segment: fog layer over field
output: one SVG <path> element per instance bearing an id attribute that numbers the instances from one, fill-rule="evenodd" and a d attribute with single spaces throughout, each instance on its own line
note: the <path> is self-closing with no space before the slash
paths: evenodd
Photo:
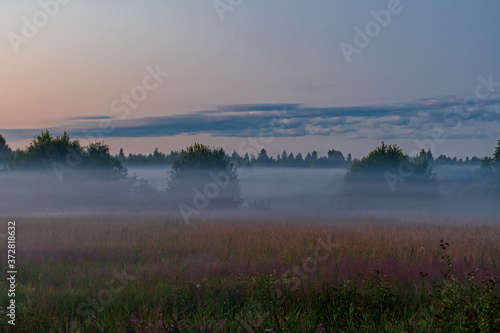
<path id="1" fill-rule="evenodd" d="M 264 200 L 274 204 L 284 203 L 292 199 L 300 197 L 325 197 L 330 195 L 334 189 L 339 187 L 342 182 L 346 169 L 342 168 L 319 168 L 315 169 L 307 168 L 290 168 L 260 167 L 256 168 L 250 167 L 238 169 L 238 176 L 241 186 L 241 196 L 244 198 L 247 205 L 256 200 Z M 140 177 L 144 178 L 156 185 L 158 189 L 163 190 L 167 187 L 167 176 L 168 169 L 162 168 L 129 168 L 129 174 L 135 173 Z"/>
<path id="2" fill-rule="evenodd" d="M 435 172 L 439 185 L 439 197 L 433 198 L 424 195 L 407 193 L 400 186 L 404 181 L 395 184 L 393 193 L 388 182 L 362 182 L 361 192 L 349 193 L 349 185 L 343 180 L 347 169 L 315 168 L 242 167 L 238 169 L 238 176 L 243 202 L 239 207 L 232 209 L 205 208 L 195 195 L 204 192 L 204 183 L 199 186 L 186 185 L 184 196 L 194 199 L 185 201 L 184 211 L 188 210 L 190 217 L 214 216 L 251 218 L 256 217 L 298 217 L 319 216 L 326 217 L 368 212 L 403 215 L 408 211 L 435 214 L 456 214 L 478 213 L 499 216 L 498 197 L 476 188 L 474 167 L 439 167 Z M 54 174 L 31 172 L 0 172 L 0 213 L 4 215 L 53 213 L 98 214 L 133 213 L 172 216 L 181 216 L 178 203 L 172 205 L 172 198 L 181 194 L 175 192 L 169 197 L 165 191 L 167 185 L 169 168 L 138 168 L 130 167 L 128 171 L 129 178 L 136 174 L 135 180 L 107 180 L 99 178 L 99 174 L 83 177 L 63 177 L 62 182 Z M 144 182 L 140 178 L 146 179 L 151 186 Z M 207 200 L 216 200 L 208 196 Z"/>

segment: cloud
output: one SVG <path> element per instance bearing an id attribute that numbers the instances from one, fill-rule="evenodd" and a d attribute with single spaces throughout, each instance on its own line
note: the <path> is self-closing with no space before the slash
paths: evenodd
<path id="1" fill-rule="evenodd" d="M 68 118 L 67 120 L 71 121 L 78 120 L 99 120 L 112 119 L 112 117 L 108 116 L 80 116 L 76 117 Z"/>
<path id="2" fill-rule="evenodd" d="M 220 106 L 212 110 L 205 110 L 187 114 L 139 118 L 120 120 L 104 116 L 71 118 L 74 122 L 64 127 L 47 128 L 52 132 L 59 133 L 65 130 L 73 137 L 81 138 L 88 137 L 88 133 L 97 133 L 104 137 L 163 137 L 184 134 L 192 135 L 209 133 L 214 136 L 227 137 L 255 137 L 261 135 L 271 135 L 277 137 L 297 137 L 310 135 L 327 136 L 337 134 L 346 135 L 350 138 L 394 139 L 401 138 L 429 138 L 436 129 L 444 130 L 449 138 L 487 138 L 498 137 L 498 125 L 500 121 L 500 98 L 492 98 L 476 105 L 466 104 L 466 100 L 451 96 L 417 100 L 406 103 L 344 107 L 310 107 L 300 104 L 244 104 Z M 31 138 L 46 128 L 30 129 L 1 130 L 8 138 L 23 139 Z M 114 127 L 105 131 L 99 129 L 104 119 Z"/>

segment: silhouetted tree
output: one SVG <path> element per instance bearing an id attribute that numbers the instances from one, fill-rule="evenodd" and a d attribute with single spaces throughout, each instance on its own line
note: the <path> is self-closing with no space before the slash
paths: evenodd
<path id="1" fill-rule="evenodd" d="M 486 157 L 481 160 L 480 167 L 477 171 L 477 175 L 478 177 L 477 182 L 480 189 L 483 193 L 489 194 L 493 193 L 499 195 L 500 195 L 500 139 L 499 139 L 493 155 L 493 157 Z"/>
<path id="2" fill-rule="evenodd" d="M 305 163 L 309 166 L 312 164 L 311 161 L 312 158 L 311 153 L 307 153 L 306 157 L 304 159 Z"/>
<path id="3" fill-rule="evenodd" d="M 158 150 L 156 147 L 152 155 L 152 163 L 157 165 L 166 164 L 166 155 Z"/>
<path id="4" fill-rule="evenodd" d="M 497 142 L 497 148 L 496 146 L 494 154 L 493 156 L 495 160 L 495 163 L 500 164 L 500 138 Z"/>
<path id="5" fill-rule="evenodd" d="M 257 162 L 260 164 L 268 164 L 270 161 L 270 159 L 268 155 L 267 156 L 267 151 L 265 149 L 261 149 L 261 150 L 257 158 Z"/>
<path id="6" fill-rule="evenodd" d="M 242 203 L 240 186 L 237 171 L 222 148 L 211 148 L 203 144 L 195 143 L 180 154 L 174 163 L 170 172 L 170 178 L 168 182 L 168 195 L 170 202 L 179 205 L 184 204 L 185 209 L 193 209 L 198 210 L 214 208 L 230 208 L 239 206 Z"/>
<path id="7" fill-rule="evenodd" d="M 348 155 L 346 161 L 347 166 L 350 166 L 351 165 L 353 160 L 352 161 L 352 157 L 351 153 L 348 153 Z"/>
<path id="8" fill-rule="evenodd" d="M 92 171 L 96 177 L 97 176 L 108 178 L 122 179 L 126 177 L 127 173 L 127 169 L 122 166 L 121 162 L 110 154 L 110 147 L 101 141 L 96 141 L 88 145 L 85 150 L 82 166 L 86 171 Z"/>
<path id="9" fill-rule="evenodd" d="M 124 148 L 120 148 L 119 154 L 116 157 L 122 164 L 126 159 L 123 149 Z"/>
<path id="10" fill-rule="evenodd" d="M 427 160 L 429 163 L 430 164 L 434 163 L 434 158 L 432 153 L 430 149 L 428 149 L 426 155 Z"/>
<path id="11" fill-rule="evenodd" d="M 12 169 L 16 169 L 20 170 L 27 169 L 35 169 L 39 171 L 52 171 L 54 163 L 67 164 L 68 155 L 74 157 L 70 160 L 80 160 L 85 153 L 78 140 L 70 140 L 69 136 L 65 131 L 63 135 L 53 138 L 47 129 L 39 135 L 35 136 L 34 139 L 25 150 L 18 149 L 7 158 L 6 162 L 6 166 Z"/>
<path id="12" fill-rule="evenodd" d="M 341 167 L 345 165 L 346 163 L 346 161 L 342 152 L 334 149 L 328 151 L 328 161 L 329 165 L 336 167 Z"/>
<path id="13" fill-rule="evenodd" d="M 250 166 L 250 159 L 248 153 L 245 153 L 245 157 L 244 155 L 243 160 L 244 165 L 248 166 L 249 164 Z"/>
<path id="14" fill-rule="evenodd" d="M 427 154 L 425 150 L 423 149 L 422 148 L 417 157 L 421 159 L 427 159 Z"/>
<path id="15" fill-rule="evenodd" d="M 78 140 L 71 140 L 69 136 L 66 132 L 59 136 L 53 137 L 48 130 L 34 137 L 30 144 L 25 150 L 19 149 L 14 152 L 8 154 L 5 160 L 6 167 L 12 170 L 29 170 L 45 172 L 68 176 L 68 174 L 81 175 L 88 175 L 89 170 L 93 172 L 93 176 L 99 175 L 100 177 L 122 179 L 126 177 L 127 171 L 121 164 L 120 161 L 109 153 L 109 146 L 99 141 L 92 143 L 83 148 Z"/>
<path id="16" fill-rule="evenodd" d="M 355 160 L 348 169 L 345 175 L 345 181 L 343 191 L 344 196 L 354 198 L 361 203 L 371 203 L 377 205 L 384 203 L 390 203 L 394 200 L 404 199 L 406 204 L 410 205 L 415 202 L 434 200 L 438 198 L 439 194 L 439 186 L 431 167 L 428 163 L 426 158 L 413 161 L 396 145 L 386 145 L 383 141 L 381 146 L 373 150 L 365 157 L 360 160 Z M 394 205 L 400 205 L 400 202 Z"/>
<path id="17" fill-rule="evenodd" d="M 286 150 L 283 150 L 281 157 L 281 159 L 282 163 L 286 164 L 290 161 L 288 161 L 288 156 L 286 152 Z"/>
<path id="18" fill-rule="evenodd" d="M 309 159 L 309 164 L 311 167 L 315 167 L 317 165 L 318 159 L 318 154 L 316 150 L 313 150 L 313 151 L 310 156 L 311 156 L 310 161 Z"/>
<path id="19" fill-rule="evenodd" d="M 295 163 L 297 166 L 301 166 L 304 164 L 304 160 L 303 157 L 301 153 L 298 153 L 295 158 Z M 292 153 L 290 154 L 293 159 L 293 154 Z"/>
<path id="20" fill-rule="evenodd" d="M 233 151 L 233 152 L 231 156 L 231 161 L 240 163 L 241 159 L 242 159 L 240 155 L 234 150 Z"/>
<path id="21" fill-rule="evenodd" d="M 110 204 L 105 207 L 128 208 L 132 206 L 132 202 L 123 203 L 133 192 L 133 186 L 137 187 L 136 180 L 132 180 L 127 177 L 127 171 L 116 158 L 109 153 L 109 147 L 102 142 L 94 142 L 83 148 L 78 140 L 71 140 L 67 133 L 54 137 L 48 131 L 44 131 L 39 135 L 35 136 L 27 148 L 14 151 L 6 155 L 5 163 L 8 174 L 2 179 L 10 186 L 16 186 L 29 194 L 26 206 L 30 209 L 40 209 L 44 211 L 62 211 L 82 208 L 86 209 L 90 208 L 95 209 L 99 206 L 104 209 L 103 201 Z"/>
<path id="22" fill-rule="evenodd" d="M 10 148 L 6 142 L 5 138 L 0 134 L 0 167 L 3 165 L 4 161 L 5 158 L 7 154 L 11 153 L 11 149 Z"/>

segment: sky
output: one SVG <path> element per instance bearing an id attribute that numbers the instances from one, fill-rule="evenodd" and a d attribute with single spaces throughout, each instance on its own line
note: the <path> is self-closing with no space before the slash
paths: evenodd
<path id="1" fill-rule="evenodd" d="M 223 147 L 227 152 L 256 153 L 264 147 L 272 156 L 284 150 L 305 153 L 314 149 L 324 156 L 329 149 L 337 149 L 361 158 L 382 141 L 399 144 L 407 154 L 430 148 L 435 156 L 442 154 L 461 157 L 491 155 L 500 136 L 500 24 L 498 20 L 500 2 L 492 0 L 473 1 L 457 0 L 427 1 L 395 0 L 380 1 L 328 0 L 305 1 L 291 0 L 143 0 L 58 0 L 22 1 L 0 0 L 0 131 L 12 148 L 24 148 L 35 135 L 46 129 L 57 135 L 65 131 L 84 142 L 103 139 L 115 154 L 122 146 L 126 153 L 150 153 L 157 147 L 162 151 L 178 150 L 197 142 Z"/>

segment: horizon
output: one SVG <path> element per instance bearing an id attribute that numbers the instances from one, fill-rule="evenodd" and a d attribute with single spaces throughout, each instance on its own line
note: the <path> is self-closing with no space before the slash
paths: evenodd
<path id="1" fill-rule="evenodd" d="M 179 150 L 195 142 L 202 142 L 231 151 L 250 138 L 258 139 L 262 133 L 273 139 L 265 141 L 265 149 L 273 156 L 285 149 L 305 153 L 314 149 L 321 153 L 336 148 L 362 158 L 382 141 L 398 144 L 406 153 L 429 148 L 435 156 L 490 156 L 500 135 L 500 47 L 495 41 L 500 32 L 496 16 L 500 3 L 491 0 L 478 3 L 447 1 L 432 3 L 390 0 L 367 3 L 360 1 L 333 3 L 324 0 L 311 4 L 280 0 L 265 4 L 243 1 L 225 5 L 215 2 L 193 4 L 177 0 L 166 3 L 151 1 L 140 2 L 92 1 L 86 2 L 48 0 L 0 3 L 1 12 L 8 14 L 0 24 L 3 67 L 0 88 L 4 105 L 0 130 L 12 148 L 24 148 L 35 135 L 45 128 L 58 135 L 64 130 L 84 142 L 104 138 L 114 154 L 121 148 L 133 153 L 153 151 L 155 147 Z M 279 126 L 273 130 L 270 122 L 277 114 Z"/>
<path id="2" fill-rule="evenodd" d="M 269 157 L 276 160 L 276 157 L 281 156 L 284 150 L 288 155 L 292 152 L 295 157 L 300 153 L 304 157 L 315 150 L 319 157 L 328 157 L 328 151 L 318 151 L 316 148 L 309 151 L 297 151 L 285 148 L 283 150 L 273 153 L 261 144 L 256 144 L 252 145 L 253 142 L 252 138 L 247 138 L 250 140 L 243 146 L 247 149 L 244 149 L 239 152 L 236 148 L 232 149 L 227 149 L 223 147 L 214 145 L 208 145 L 209 147 L 216 148 L 222 148 L 225 152 L 229 156 L 235 152 L 241 157 L 244 157 L 247 152 L 250 157 L 254 156 L 256 159 L 260 152 L 260 148 L 264 149 Z M 201 142 L 192 141 L 194 142 L 188 146 L 177 149 L 155 147 L 150 151 L 128 151 L 123 147 L 112 147 L 106 143 L 106 139 L 101 140 L 95 140 L 92 142 L 100 141 L 107 145 L 110 149 L 110 153 L 114 156 L 117 156 L 122 148 L 126 158 L 130 154 L 147 156 L 153 153 L 156 148 L 159 152 L 168 155 L 172 152 L 179 152 L 186 149 L 193 144 Z M 329 150 L 336 150 L 342 152 L 346 159 L 349 153 L 353 159 L 361 159 L 367 156 L 369 152 L 377 148 L 383 143 L 390 145 L 396 145 L 401 148 L 401 146 L 396 143 L 392 143 L 381 141 L 378 145 L 371 147 L 366 155 L 356 156 L 348 151 L 343 151 L 333 147 Z M 434 159 L 444 155 L 445 157 L 454 158 L 461 160 L 470 159 L 476 157 L 480 159 L 493 156 L 493 148 L 492 151 L 489 155 L 483 156 L 475 154 L 459 156 L 451 155 L 443 153 L 438 155 L 433 155 Z M 13 150 L 20 149 L 25 150 L 34 139 L 33 137 L 25 146 L 13 147 L 7 141 L 7 145 Z M 93 141 L 77 138 L 75 139 L 70 137 L 71 141 L 76 140 L 83 146 L 86 146 Z M 416 156 L 420 151 L 415 150 L 410 152 L 403 150 L 404 153 L 411 157 Z M 49 133 L 53 137 L 60 136 L 64 133 Z M 430 149 L 432 154 L 432 149 L 429 148 L 426 152 Z"/>

